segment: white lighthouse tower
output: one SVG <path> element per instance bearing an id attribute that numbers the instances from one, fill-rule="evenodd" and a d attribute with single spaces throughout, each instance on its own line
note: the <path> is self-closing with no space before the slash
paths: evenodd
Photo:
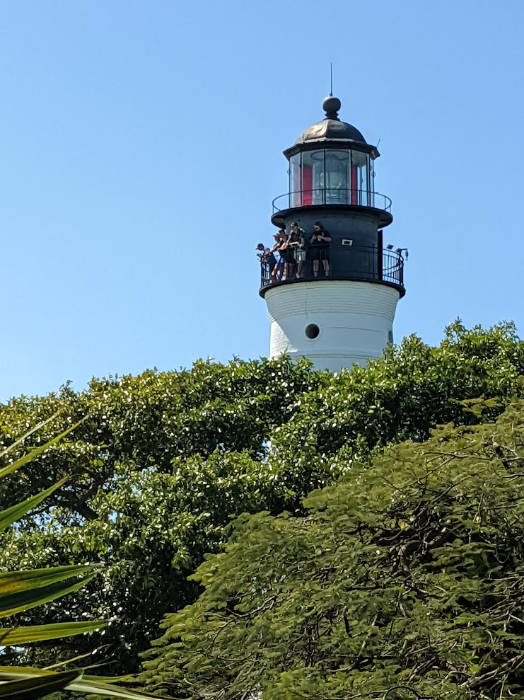
<path id="1" fill-rule="evenodd" d="M 260 294 L 266 301 L 271 323 L 270 350 L 271 359 L 287 352 L 293 358 L 308 357 L 318 369 L 338 371 L 380 356 L 388 342 L 393 342 L 392 328 L 397 302 L 405 293 L 403 281 L 403 249 L 383 248 L 383 228 L 392 223 L 391 199 L 373 191 L 373 162 L 379 155 L 377 148 L 369 145 L 356 128 L 338 118 L 341 102 L 331 95 L 322 102 L 326 117 L 304 131 L 293 146 L 283 152 L 289 162 L 289 192 L 273 200 L 272 223 L 284 231 L 280 255 L 286 262 L 273 269 L 271 261 L 263 265 Z"/>

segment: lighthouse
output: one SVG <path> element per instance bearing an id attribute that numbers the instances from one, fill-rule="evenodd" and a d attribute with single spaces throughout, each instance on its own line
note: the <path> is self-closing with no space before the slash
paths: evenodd
<path id="1" fill-rule="evenodd" d="M 339 119 L 340 100 L 332 95 L 323 100 L 324 119 L 306 129 L 284 154 L 289 163 L 289 192 L 274 198 L 271 222 L 277 227 L 275 257 L 262 259 L 260 295 L 265 299 L 270 318 L 270 357 L 274 358 L 286 353 L 293 358 L 307 357 L 316 368 L 336 372 L 381 356 L 387 344 L 393 341 L 393 323 L 397 302 L 405 293 L 403 274 L 405 249 L 388 244 L 384 247 L 384 229 L 392 223 L 391 199 L 374 191 L 374 162 L 380 156 L 377 147 L 368 144 L 358 129 Z"/>

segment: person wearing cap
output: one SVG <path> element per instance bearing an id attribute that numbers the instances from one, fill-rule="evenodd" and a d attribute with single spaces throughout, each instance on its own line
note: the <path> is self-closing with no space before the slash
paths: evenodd
<path id="1" fill-rule="evenodd" d="M 269 248 L 265 247 L 263 243 L 259 243 L 256 247 L 257 252 L 258 250 L 257 256 L 260 262 L 261 266 L 261 272 L 263 279 L 269 280 L 273 275 L 273 271 L 277 263 L 276 259 L 273 253 Z"/>

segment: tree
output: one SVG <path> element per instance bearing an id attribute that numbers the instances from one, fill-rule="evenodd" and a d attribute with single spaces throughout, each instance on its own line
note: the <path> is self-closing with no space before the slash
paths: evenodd
<path id="1" fill-rule="evenodd" d="M 14 399 L 0 411 L 4 445 L 11 443 L 30 426 L 58 412 L 57 416 L 32 436 L 38 445 L 62 427 L 84 417 L 72 441 L 63 441 L 32 462 L 21 477 L 12 478 L 0 493 L 0 504 L 13 497 L 22 498 L 36 487 L 44 488 L 70 473 L 68 483 L 50 499 L 53 508 L 33 511 L 16 530 L 0 539 L 0 568 L 28 568 L 88 561 L 102 563 L 101 583 L 89 585 L 67 601 L 65 615 L 72 620 L 89 611 L 92 617 L 114 620 L 93 645 L 84 639 L 65 640 L 22 653 L 12 648 L 3 654 L 17 662 L 45 664 L 47 659 L 89 653 L 94 646 L 109 664 L 102 672 L 132 672 L 137 668 L 137 652 L 146 647 L 164 613 L 194 600 L 199 590 L 186 579 L 209 549 L 217 546 L 232 515 L 246 509 L 257 510 L 265 501 L 256 484 L 262 480 L 266 438 L 274 426 L 284 422 L 297 395 L 314 388 L 315 375 L 307 363 L 295 364 L 286 358 L 278 361 L 231 362 L 227 367 L 211 362 L 197 362 L 191 371 L 166 373 L 146 372 L 138 377 L 92 381 L 88 391 L 77 394 L 67 387 L 57 396 Z M 59 612 L 52 604 L 44 611 L 31 612 L 32 623 L 44 623 Z M 204 492 L 210 505 L 205 510 Z M 194 490 L 198 482 L 203 492 Z"/>
<path id="2" fill-rule="evenodd" d="M 293 364 L 286 357 L 275 361 L 233 362 L 225 366 L 210 362 L 197 362 L 192 370 L 168 373 L 147 372 L 137 377 L 93 381 L 87 391 L 76 393 L 67 387 L 57 396 L 15 399 L 0 410 L 0 426 L 6 445 L 32 425 L 58 409 L 61 413 L 45 430 L 34 435 L 40 442 L 81 417 L 86 417 L 75 438 L 55 447 L 9 484 L 9 492 L 22 498 L 34 488 L 46 488 L 74 467 L 67 488 L 53 495 L 51 513 L 26 518 L 16 531 L 0 539 L 0 567 L 37 568 L 51 563 L 65 565 L 91 560 L 103 564 L 103 585 L 90 585 L 66 601 L 70 618 L 87 611 L 92 617 L 116 620 L 94 643 L 113 659 L 109 672 L 135 672 L 140 654 L 157 635 L 161 617 L 194 601 L 200 592 L 199 583 L 187 580 L 208 552 L 218 552 L 228 536 L 232 518 L 244 512 L 303 513 L 302 498 L 312 490 L 334 482 L 352 468 L 353 462 L 367 460 L 374 451 L 392 441 L 427 439 L 432 426 L 444 422 L 474 424 L 480 419 L 459 403 L 464 399 L 500 397 L 501 406 L 491 406 L 486 415 L 492 421 L 511 397 L 524 394 L 518 375 L 524 374 L 524 347 L 511 326 L 467 330 L 456 322 L 439 348 L 430 348 L 414 337 L 387 351 L 386 356 L 364 368 L 334 375 L 312 371 L 307 363 Z M 91 649 L 81 637 L 25 654 L 23 661 L 45 663 L 48 656 L 85 654 Z M 33 623 L 45 622 L 58 611 L 51 606 L 45 613 L 37 610 L 30 615 Z"/>
<path id="3" fill-rule="evenodd" d="M 14 618 L 16 626 L 6 627 L 0 624 L 0 642 L 4 648 L 12 646 L 23 647 L 32 643 L 87 633 L 107 625 L 106 621 L 61 622 L 34 626 L 20 626 L 18 618 L 34 607 L 62 597 L 79 589 L 97 575 L 97 567 L 90 565 L 78 565 L 9 572 L 0 575 L 0 618 Z M 68 664 L 59 661 L 50 669 L 7 666 L 0 666 L 1 692 L 3 697 L 21 700 L 31 700 L 64 690 L 114 697 L 126 700 L 147 700 L 146 696 L 140 695 L 112 683 L 112 679 L 106 679 L 105 683 L 85 675 L 81 667 L 59 671 Z M 19 519 L 39 505 L 64 484 L 63 480 L 48 489 L 0 512 L 0 532 L 5 531 Z M 29 463 L 53 444 L 57 443 L 79 425 L 75 424 L 49 442 L 32 450 L 22 457 L 11 462 L 0 471 L 0 481 Z M 5 457 L 16 448 L 16 443 L 3 451 L 0 456 Z M 22 445 L 28 436 L 42 425 L 31 430 L 17 442 Z"/>
<path id="4" fill-rule="evenodd" d="M 409 442 L 389 447 L 369 463 L 355 463 L 342 482 L 307 496 L 305 517 L 264 513 L 240 516 L 224 552 L 207 557 L 192 579 L 206 588 L 198 601 L 164 620 L 165 635 L 159 642 L 160 653 L 150 652 L 143 679 L 154 690 L 167 690 L 176 697 L 237 699 L 257 696 L 274 700 L 354 698 L 506 698 L 524 695 L 523 611 L 524 603 L 524 400 L 511 404 L 495 423 L 456 428 L 450 424 L 439 427 L 423 444 Z M 493 409 L 494 401 L 468 401 L 465 407 L 477 413 L 483 408 Z"/>
<path id="5" fill-rule="evenodd" d="M 115 474 L 123 464 L 132 471 L 148 470 L 160 473 L 171 473 L 173 458 L 184 459 L 196 454 L 206 458 L 216 450 L 245 452 L 258 459 L 264 455 L 267 436 L 274 427 L 286 421 L 296 397 L 316 387 L 317 378 L 305 362 L 295 365 L 287 358 L 274 362 L 265 360 L 249 362 L 236 360 L 225 366 L 212 362 L 197 361 L 190 371 L 160 373 L 149 370 L 136 377 L 93 379 L 87 391 L 76 393 L 66 386 L 56 395 L 14 398 L 0 410 L 0 448 L 10 445 L 31 426 L 53 417 L 34 437 L 36 445 L 41 444 L 77 421 L 84 419 L 73 441 L 63 442 L 27 466 L 24 478 L 14 477 L 5 490 L 0 492 L 0 507 L 11 498 L 24 499 L 35 487 L 46 488 L 67 473 L 72 477 L 68 486 L 55 494 L 52 502 L 57 508 L 55 515 L 64 525 L 96 520 L 99 515 L 91 506 L 100 489 L 109 492 L 116 487 Z"/>

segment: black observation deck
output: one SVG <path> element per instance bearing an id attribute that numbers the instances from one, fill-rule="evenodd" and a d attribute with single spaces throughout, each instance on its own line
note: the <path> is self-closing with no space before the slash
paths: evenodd
<path id="1" fill-rule="evenodd" d="M 405 295 L 404 278 L 404 259 L 402 253 L 394 250 L 382 249 L 375 246 L 368 246 L 346 245 L 351 241 L 346 240 L 338 243 L 334 242 L 330 245 L 330 256 L 329 273 L 325 277 L 322 263 L 314 277 L 311 255 L 307 254 L 299 278 L 297 262 L 293 262 L 272 267 L 267 261 L 261 261 L 261 281 L 259 293 L 262 297 L 269 288 L 283 285 L 300 283 L 309 281 L 340 280 L 360 281 L 383 284 L 398 289 L 401 298 Z"/>

